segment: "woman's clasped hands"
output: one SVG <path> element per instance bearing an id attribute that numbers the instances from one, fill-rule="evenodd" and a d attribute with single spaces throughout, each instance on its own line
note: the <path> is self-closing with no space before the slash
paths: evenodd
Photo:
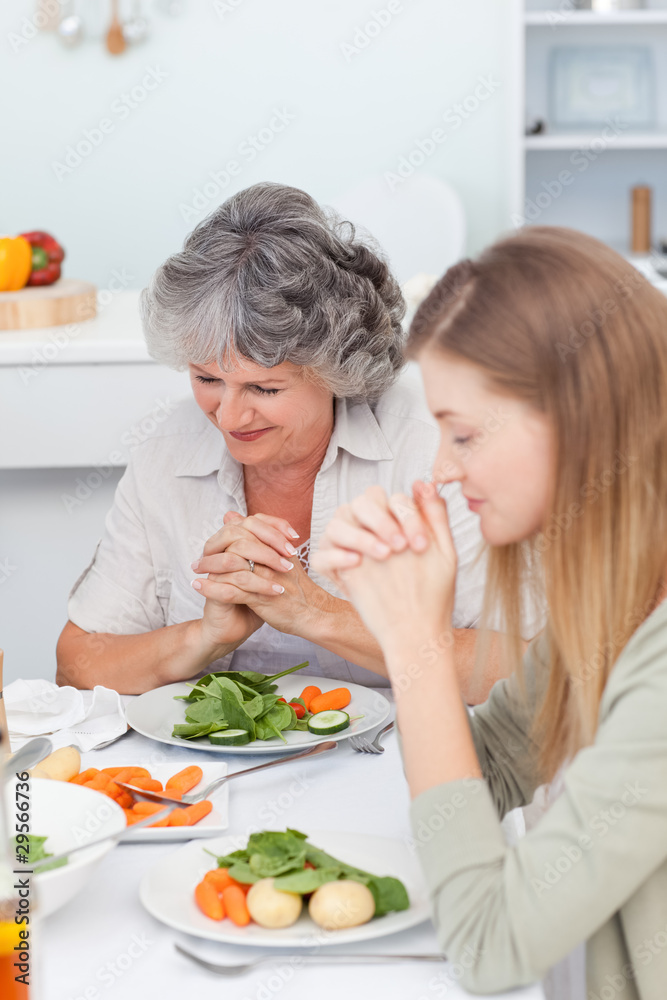
<path id="1" fill-rule="evenodd" d="M 417 481 L 413 487 L 413 498 L 401 493 L 388 496 L 380 486 L 372 487 L 351 503 L 340 507 L 328 526 L 312 559 L 313 569 L 333 580 L 352 602 L 385 653 L 420 646 L 434 640 L 441 642 L 451 636 L 457 557 L 450 530 L 446 506 L 433 484 Z"/>
<path id="2" fill-rule="evenodd" d="M 266 622 L 281 632 L 299 634 L 306 617 L 314 615 L 326 607 L 331 598 L 309 578 L 301 565 L 292 542 L 297 534 L 286 519 L 260 513 L 245 517 L 231 510 L 225 514 L 223 527 L 205 543 L 202 557 L 191 565 L 197 574 L 208 574 L 207 578 L 193 581 L 193 585 L 206 599 L 202 626 L 215 641 L 232 641 L 245 638 Z"/>

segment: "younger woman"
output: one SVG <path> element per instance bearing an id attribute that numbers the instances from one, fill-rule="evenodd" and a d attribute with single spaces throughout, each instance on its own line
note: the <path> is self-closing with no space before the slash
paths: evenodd
<path id="1" fill-rule="evenodd" d="M 457 562 L 445 508 L 432 483 L 415 483 L 413 499 L 373 488 L 339 511 L 326 531 L 314 564 L 344 586 L 384 653 L 396 700 L 414 835 L 430 890 L 440 943 L 447 956 L 465 970 L 461 983 L 477 993 L 501 991 L 537 980 L 580 942 L 586 940 L 588 1000 L 662 1000 L 667 994 L 667 601 L 667 300 L 617 254 L 590 237 L 564 229 L 535 227 L 500 241 L 474 262 L 463 261 L 446 273 L 416 314 L 407 349 L 420 362 L 430 409 L 440 426 L 441 444 L 433 475 L 434 482 L 459 482 L 490 549 L 486 608 L 502 613 L 509 635 L 519 636 L 523 580 L 543 590 L 549 607 L 548 625 L 528 649 L 520 675 L 496 684 L 487 702 L 470 721 L 458 688 L 450 639 Z M 503 840 L 499 820 L 509 809 L 529 803 L 537 787 L 561 771 L 563 790 L 536 826 L 512 849 Z M 393 549 L 382 561 L 371 546 L 380 538 Z"/>

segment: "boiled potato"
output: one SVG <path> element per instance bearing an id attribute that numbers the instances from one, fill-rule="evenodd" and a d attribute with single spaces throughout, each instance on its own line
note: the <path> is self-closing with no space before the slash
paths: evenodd
<path id="1" fill-rule="evenodd" d="M 313 893 L 309 905 L 309 913 L 314 922 L 326 930 L 333 930 L 353 927 L 366 923 L 375 915 L 375 900 L 367 886 L 352 880 L 340 880 L 324 884 Z"/>
<path id="2" fill-rule="evenodd" d="M 274 878 L 265 878 L 252 885 L 247 895 L 246 900 L 248 910 L 252 919 L 261 926 L 272 929 L 288 927 L 295 923 L 302 910 L 302 898 L 300 894 L 279 891 L 273 888 Z"/>
<path id="3" fill-rule="evenodd" d="M 81 763 L 81 757 L 78 749 L 72 746 L 66 746 L 55 751 L 45 758 L 29 772 L 33 777 L 67 781 L 79 774 Z"/>

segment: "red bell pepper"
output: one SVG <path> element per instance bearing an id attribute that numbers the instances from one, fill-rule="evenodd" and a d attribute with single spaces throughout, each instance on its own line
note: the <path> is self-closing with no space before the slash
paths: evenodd
<path id="1" fill-rule="evenodd" d="M 33 231 L 20 234 L 30 243 L 32 250 L 32 270 L 27 282 L 27 286 L 48 286 L 58 280 L 61 274 L 61 263 L 65 256 L 65 251 L 51 235 L 42 231 Z"/>

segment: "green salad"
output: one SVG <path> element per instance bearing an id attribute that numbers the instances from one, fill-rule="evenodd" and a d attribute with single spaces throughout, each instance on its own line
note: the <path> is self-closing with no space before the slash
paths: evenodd
<path id="1" fill-rule="evenodd" d="M 27 852 L 26 847 L 25 839 L 22 840 L 19 848 L 18 837 L 14 837 L 14 853 L 17 857 L 19 853 L 26 858 L 27 865 L 31 867 L 39 865 L 39 873 L 66 865 L 68 862 L 68 858 L 62 858 L 54 862 L 48 863 L 42 863 L 47 859 L 53 856 L 53 852 L 46 852 L 44 845 L 49 836 L 40 836 L 32 834 L 21 834 L 21 838 L 27 838 Z"/>
<path id="2" fill-rule="evenodd" d="M 303 718 L 299 719 L 293 707 L 279 698 L 275 680 L 308 666 L 308 661 L 271 676 L 253 671 L 226 671 L 209 673 L 194 684 L 189 695 L 175 697 L 186 702 L 185 722 L 174 725 L 172 736 L 184 739 L 193 739 L 207 736 L 212 744 L 226 746 L 243 745 L 256 739 L 267 740 L 277 737 L 286 742 L 282 733 L 289 730 L 307 731 L 310 714 L 306 712 Z M 305 708 L 300 699 L 293 699 Z"/>
<path id="3" fill-rule="evenodd" d="M 251 834 L 245 849 L 217 857 L 217 866 L 227 868 L 229 877 L 240 883 L 254 884 L 265 878 L 273 878 L 273 889 L 288 893 L 310 894 L 329 882 L 348 880 L 361 883 L 369 888 L 375 903 L 375 918 L 392 911 L 407 910 L 410 904 L 406 888 L 400 880 L 389 876 L 378 876 L 351 866 L 335 858 L 309 842 L 306 835 L 296 830 L 288 829 L 284 832 L 266 831 Z"/>

